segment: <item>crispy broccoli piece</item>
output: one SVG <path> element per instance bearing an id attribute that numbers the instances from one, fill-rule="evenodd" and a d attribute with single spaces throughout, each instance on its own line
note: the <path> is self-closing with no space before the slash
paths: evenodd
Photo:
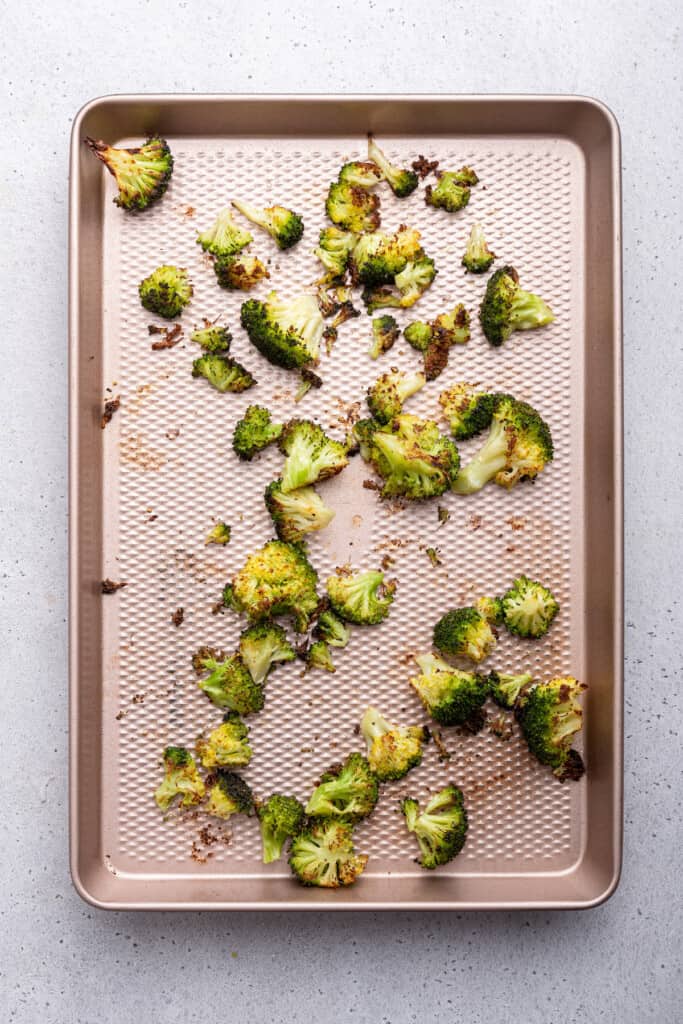
<path id="1" fill-rule="evenodd" d="M 416 862 L 423 868 L 432 869 L 451 861 L 462 850 L 467 836 L 468 822 L 462 791 L 452 783 L 432 796 L 426 805 L 424 811 L 420 812 L 418 801 L 409 797 L 400 802 L 400 808 L 405 817 L 408 830 L 416 835 L 421 854 Z"/>
<path id="2" fill-rule="evenodd" d="M 263 854 L 263 863 L 270 863 L 279 859 L 287 839 L 298 834 L 304 825 L 305 813 L 303 805 L 295 797 L 278 794 L 272 794 L 267 800 L 259 804 L 257 810 L 260 823 Z"/>
<path id="3" fill-rule="evenodd" d="M 383 176 L 382 172 L 375 162 L 369 161 L 351 161 L 343 165 L 339 173 L 338 180 L 345 183 L 365 189 L 370 189 L 376 186 L 383 180 Z"/>
<path id="4" fill-rule="evenodd" d="M 222 521 L 218 521 L 215 525 L 208 533 L 205 540 L 205 545 L 212 544 L 225 545 L 230 542 L 231 536 L 231 527 Z"/>
<path id="5" fill-rule="evenodd" d="M 343 648 L 347 645 L 350 637 L 350 631 L 347 625 L 336 615 L 330 609 L 324 609 L 320 614 L 317 620 L 314 630 L 314 636 L 318 639 L 324 640 L 329 646 Z"/>
<path id="6" fill-rule="evenodd" d="M 507 265 L 494 272 L 488 280 L 485 294 L 480 307 L 479 317 L 483 332 L 491 345 L 497 347 L 507 340 L 513 332 L 534 329 L 548 325 L 554 321 L 554 315 L 549 307 L 540 296 L 523 290 L 519 286 L 519 276 L 514 267 Z"/>
<path id="7" fill-rule="evenodd" d="M 466 166 L 455 172 L 441 172 L 437 173 L 438 181 L 436 186 L 428 185 L 425 189 L 425 202 L 429 205 L 439 208 L 451 213 L 456 212 L 465 207 L 469 202 L 472 186 L 477 184 L 479 180 L 475 172 Z"/>
<path id="8" fill-rule="evenodd" d="M 326 272 L 320 283 L 327 283 L 332 280 L 343 277 L 347 268 L 351 252 L 359 238 L 358 234 L 343 230 L 335 226 L 331 226 L 321 230 L 319 238 L 319 246 L 314 250 L 314 254 L 321 262 Z"/>
<path id="9" fill-rule="evenodd" d="M 501 598 L 481 597 L 474 601 L 474 608 L 492 625 L 501 625 L 503 622 L 503 610 Z"/>
<path id="10" fill-rule="evenodd" d="M 254 681 L 240 654 L 235 654 L 223 661 L 207 658 L 203 660 L 203 668 L 210 673 L 207 678 L 199 682 L 199 687 L 217 706 L 231 709 L 242 715 L 246 715 L 260 711 L 263 707 L 265 699 L 262 686 Z"/>
<path id="11" fill-rule="evenodd" d="M 225 289 L 247 291 L 255 287 L 262 279 L 270 277 L 268 269 L 256 256 L 246 254 L 229 256 L 219 256 L 212 262 L 218 284 Z"/>
<path id="12" fill-rule="evenodd" d="M 487 677 L 474 673 L 470 673 L 459 670 L 432 654 L 418 656 L 415 660 L 421 671 L 420 675 L 411 679 L 411 683 L 431 717 L 442 725 L 465 725 L 475 720 L 480 713 L 489 692 L 489 682 Z"/>
<path id="13" fill-rule="evenodd" d="M 328 644 L 323 640 L 315 640 L 309 647 L 306 653 L 306 663 L 307 669 L 318 668 L 333 673 L 336 671 Z"/>
<path id="14" fill-rule="evenodd" d="M 462 258 L 462 263 L 470 273 L 480 274 L 486 272 L 497 256 L 487 246 L 482 228 L 479 224 L 474 224 L 470 233 L 465 252 Z"/>
<path id="15" fill-rule="evenodd" d="M 353 843 L 353 827 L 345 822 L 322 819 L 298 834 L 292 840 L 289 856 L 289 865 L 297 879 L 302 885 L 336 888 L 353 884 L 367 865 L 368 856 L 355 854 Z"/>
<path id="16" fill-rule="evenodd" d="M 265 492 L 265 502 L 274 524 L 277 535 L 281 540 L 294 544 L 301 542 L 307 533 L 323 529 L 334 517 L 334 511 L 326 506 L 318 494 L 312 486 L 301 487 L 286 493 L 282 491 L 282 481 L 278 479 L 268 485 Z"/>
<path id="17" fill-rule="evenodd" d="M 369 571 L 332 576 L 327 579 L 327 590 L 333 610 L 342 620 L 360 625 L 374 625 L 384 620 L 388 615 L 396 588 L 396 581 L 385 582 L 383 572 L 370 570 Z"/>
<path id="18" fill-rule="evenodd" d="M 350 822 L 359 820 L 369 815 L 375 807 L 378 797 L 378 782 L 370 767 L 368 760 L 359 753 L 355 752 L 348 755 L 344 762 L 333 766 L 322 775 L 319 784 L 313 792 L 306 807 L 306 814 L 313 817 L 330 818 L 342 818 Z"/>
<path id="19" fill-rule="evenodd" d="M 502 596 L 502 611 L 504 623 L 509 632 L 525 638 L 540 638 L 546 634 L 559 609 L 559 605 L 552 592 L 541 584 L 522 575 L 515 580 L 510 589 Z"/>
<path id="20" fill-rule="evenodd" d="M 426 381 L 424 374 L 418 372 L 406 373 L 393 368 L 390 372 L 384 374 L 367 390 L 367 403 L 374 420 L 381 424 L 386 424 L 401 414 L 403 403 L 425 385 Z"/>
<path id="21" fill-rule="evenodd" d="M 362 457 L 371 464 L 384 481 L 381 497 L 402 496 L 415 500 L 431 498 L 442 494 L 452 486 L 459 470 L 459 454 L 453 442 L 441 434 L 436 423 L 403 413 L 389 425 L 382 427 L 372 420 L 359 421 L 354 428 L 354 433 L 359 442 Z"/>
<path id="22" fill-rule="evenodd" d="M 380 170 L 383 177 L 389 184 L 394 194 L 399 198 L 404 198 L 411 194 L 417 187 L 419 180 L 418 176 L 414 171 L 393 166 L 371 136 L 368 136 L 368 158 L 375 163 Z"/>
<path id="23" fill-rule="evenodd" d="M 413 768 L 421 764 L 423 753 L 423 745 L 430 737 L 429 731 L 424 727 L 412 726 L 404 727 L 388 722 L 375 707 L 368 707 L 360 722 L 360 730 L 368 746 L 368 762 L 379 781 L 395 781 L 401 779 Z"/>
<path id="24" fill-rule="evenodd" d="M 512 709 L 516 704 L 521 692 L 532 682 L 533 676 L 527 673 L 519 674 L 505 674 L 492 671 L 489 675 L 490 694 L 499 706 L 508 710 Z"/>
<path id="25" fill-rule="evenodd" d="M 282 474 L 281 489 L 285 493 L 328 478 L 337 474 L 348 465 L 348 451 L 345 444 L 328 438 L 320 426 L 309 420 L 292 419 L 284 427 L 278 443 L 281 451 L 287 456 Z"/>
<path id="26" fill-rule="evenodd" d="M 209 733 L 208 738 L 200 737 L 196 743 L 196 751 L 204 768 L 209 768 L 233 766 L 245 766 L 251 761 L 252 751 L 248 742 L 248 729 L 237 712 L 229 711 L 224 716 L 222 724 Z"/>
<path id="27" fill-rule="evenodd" d="M 454 385 L 439 395 L 439 402 L 445 416 L 449 421 L 452 435 L 459 440 L 466 440 L 480 433 L 485 429 L 490 426 L 494 407 L 494 396 L 488 392 L 477 391 L 475 387 L 465 382 L 461 382 Z"/>
<path id="28" fill-rule="evenodd" d="M 209 230 L 197 235 L 197 244 L 201 245 L 202 249 L 217 257 L 229 257 L 238 253 L 253 241 L 253 237 L 250 232 L 241 228 L 233 219 L 229 208 L 225 208 L 219 212 L 215 222 Z"/>
<path id="29" fill-rule="evenodd" d="M 357 233 L 367 232 L 376 230 L 380 224 L 379 206 L 380 202 L 379 197 L 363 188 L 344 181 L 337 181 L 330 184 L 326 204 L 326 213 L 330 220 L 340 228 Z"/>
<path id="30" fill-rule="evenodd" d="M 84 143 L 115 177 L 119 192 L 113 201 L 116 205 L 128 211 L 142 211 L 159 200 L 166 191 L 173 171 L 173 157 L 166 141 L 158 136 L 152 136 L 139 148 L 120 149 L 112 147 L 101 140 L 97 141 L 89 137 L 85 138 Z"/>
<path id="31" fill-rule="evenodd" d="M 385 315 L 374 318 L 372 322 L 372 343 L 369 352 L 371 358 L 376 359 L 381 355 L 389 351 L 392 347 L 399 336 L 400 330 L 396 321 L 391 315 Z"/>
<path id="32" fill-rule="evenodd" d="M 465 657 L 477 663 L 488 657 L 496 643 L 496 637 L 489 622 L 473 607 L 453 609 L 440 618 L 434 627 L 433 636 L 434 646 L 443 653 Z"/>
<path id="33" fill-rule="evenodd" d="M 582 710 L 579 700 L 580 695 L 587 687 L 572 677 L 550 679 L 548 683 L 540 683 L 523 690 L 517 701 L 515 713 L 525 739 L 532 754 L 542 763 L 551 766 L 553 773 L 562 782 L 569 778 L 577 781 L 585 771 L 583 762 L 577 751 L 571 749 L 572 738 L 582 727 Z"/>
<path id="34" fill-rule="evenodd" d="M 252 793 L 246 782 L 236 773 L 220 769 L 216 773 L 216 781 L 210 788 L 206 807 L 207 813 L 225 820 L 229 819 L 234 814 L 252 814 L 254 809 L 254 802 Z"/>
<path id="35" fill-rule="evenodd" d="M 239 653 L 251 676 L 255 683 L 259 685 L 263 684 L 268 676 L 272 666 L 280 662 L 288 662 L 294 660 L 296 656 L 295 650 L 288 641 L 284 630 L 280 625 L 266 621 L 262 621 L 250 626 L 242 632 L 239 642 Z"/>
<path id="36" fill-rule="evenodd" d="M 255 404 L 247 407 L 243 417 L 236 423 L 233 435 L 233 450 L 243 460 L 250 461 L 254 456 L 280 437 L 282 430 L 282 425 L 272 422 L 270 414 L 267 408 Z"/>
<path id="37" fill-rule="evenodd" d="M 201 346 L 206 352 L 227 354 L 230 348 L 232 337 L 231 333 L 227 328 L 216 326 L 205 320 L 205 327 L 200 329 L 196 329 L 191 333 L 190 339 Z"/>
<path id="38" fill-rule="evenodd" d="M 197 769 L 194 759 L 186 748 L 177 746 L 169 746 L 164 750 L 163 757 L 165 772 L 164 779 L 155 792 L 155 800 L 160 809 L 166 812 L 177 795 L 181 797 L 180 806 L 184 808 L 193 806 L 201 802 L 205 795 L 205 788 L 204 783 Z"/>
<path id="39" fill-rule="evenodd" d="M 172 319 L 179 315 L 189 303 L 193 293 L 193 287 L 185 269 L 169 265 L 164 265 L 157 268 L 146 278 L 140 283 L 138 288 L 141 304 L 145 309 L 166 319 Z"/>
<path id="40" fill-rule="evenodd" d="M 287 250 L 298 243 L 304 233 L 304 225 L 302 217 L 286 207 L 277 205 L 263 209 L 258 208 L 250 204 L 235 200 L 231 204 L 249 220 L 267 232 L 274 240 L 280 250 Z"/>
<path id="41" fill-rule="evenodd" d="M 424 370 L 427 380 L 435 380 L 445 368 L 448 362 L 450 348 L 454 345 L 467 343 L 470 339 L 470 316 L 463 304 L 457 304 L 453 310 L 439 315 L 431 323 L 413 322 L 404 329 L 404 336 L 412 347 L 423 353 Z"/>
<path id="42" fill-rule="evenodd" d="M 303 632 L 307 629 L 310 618 L 317 608 L 318 600 L 316 592 L 317 574 L 300 548 L 278 541 L 269 542 L 262 548 L 250 555 L 242 569 L 237 573 L 232 582 L 230 597 L 231 604 L 235 609 L 246 613 L 252 621 L 283 615 L 293 616 L 296 632 Z"/>
<path id="43" fill-rule="evenodd" d="M 323 321 L 315 296 L 306 294 L 289 301 L 281 301 L 273 290 L 264 301 L 250 299 L 241 306 L 241 321 L 254 347 L 273 364 L 287 368 L 300 368 L 305 365 L 317 362 L 323 330 Z"/>
<path id="44" fill-rule="evenodd" d="M 408 262 L 405 267 L 394 279 L 395 290 L 384 288 L 366 288 L 362 294 L 362 298 L 370 314 L 379 308 L 390 307 L 409 308 L 413 306 L 430 286 L 436 276 L 437 272 L 434 262 L 430 257 L 423 255 L 412 261 Z"/>
<path id="45" fill-rule="evenodd" d="M 553 458 L 553 443 L 548 425 L 532 407 L 505 394 L 494 394 L 493 399 L 493 410 L 490 430 L 484 445 L 460 472 L 453 485 L 453 491 L 462 494 L 470 494 L 478 491 L 492 479 L 499 485 L 509 489 L 522 480 L 535 478 Z"/>
<path id="46" fill-rule="evenodd" d="M 193 362 L 192 374 L 194 378 L 204 377 L 212 387 L 222 393 L 240 393 L 255 385 L 256 381 L 249 371 L 238 362 L 219 353 L 207 352 Z"/>
<path id="47" fill-rule="evenodd" d="M 379 285 L 392 283 L 397 275 L 405 268 L 408 262 L 416 259 L 423 255 L 419 231 L 401 225 L 393 236 L 389 236 L 379 231 L 361 235 L 352 250 L 349 262 L 352 282 L 372 288 Z"/>

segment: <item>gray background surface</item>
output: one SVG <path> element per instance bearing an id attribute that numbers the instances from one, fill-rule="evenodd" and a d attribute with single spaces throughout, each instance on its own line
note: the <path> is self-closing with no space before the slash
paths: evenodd
<path id="1" fill-rule="evenodd" d="M 0 153 L 3 370 L 0 374 L 0 581 L 3 829 L 0 914 L 0 1019 L 31 1024 L 202 1020 L 408 1022 L 432 1019 L 539 1024 L 609 1021 L 667 1024 L 681 1019 L 680 901 L 680 795 L 681 497 L 680 386 L 683 352 L 680 342 L 681 13 L 675 2 L 531 2 L 525 5 L 433 3 L 237 3 L 122 0 L 109 4 L 1 5 L 0 58 L 4 140 Z M 66 818 L 66 297 L 67 149 L 71 118 L 84 101 L 105 93 L 154 91 L 373 92 L 548 92 L 592 94 L 612 106 L 623 132 L 624 191 L 626 447 L 626 841 L 622 885 L 606 906 L 584 913 L 283 915 L 115 914 L 95 911 L 77 898 L 68 876 Z"/>

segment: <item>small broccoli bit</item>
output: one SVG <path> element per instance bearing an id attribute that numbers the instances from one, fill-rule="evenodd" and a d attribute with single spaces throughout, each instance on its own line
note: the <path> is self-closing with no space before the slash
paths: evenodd
<path id="1" fill-rule="evenodd" d="M 462 382 L 454 385 L 439 395 L 439 403 L 443 411 L 444 416 L 448 419 L 452 435 L 459 440 L 466 440 L 480 433 L 490 425 L 493 414 L 494 402 L 494 396 L 488 392 L 479 391 L 472 385 Z"/>
<path id="2" fill-rule="evenodd" d="M 396 581 L 385 582 L 384 573 L 380 571 L 370 570 L 364 572 L 346 573 L 328 578 L 326 586 L 333 611 L 343 620 L 360 625 L 373 625 L 382 621 L 388 616 L 396 588 Z"/>
<path id="3" fill-rule="evenodd" d="M 169 265 L 164 265 L 157 268 L 146 278 L 141 282 L 138 288 L 141 304 L 145 309 L 166 319 L 172 319 L 180 314 L 190 301 L 193 293 L 193 288 L 185 269 Z"/>
<path id="4" fill-rule="evenodd" d="M 352 283 L 370 287 L 392 283 L 397 275 L 404 270 L 409 261 L 417 259 L 424 254 L 420 242 L 421 235 L 418 230 L 401 225 L 393 236 L 389 236 L 379 231 L 362 235 L 358 239 L 351 253 L 349 264 Z"/>
<path id="5" fill-rule="evenodd" d="M 272 667 L 278 663 L 295 660 L 296 652 L 287 639 L 284 629 L 280 625 L 267 621 L 255 623 L 242 632 L 239 643 L 239 653 L 254 682 L 259 685 L 265 682 Z"/>
<path id="6" fill-rule="evenodd" d="M 411 308 L 431 285 L 436 277 L 437 271 L 433 260 L 425 254 L 406 264 L 405 268 L 394 278 L 394 289 L 378 287 L 365 289 L 361 295 L 369 313 L 373 312 L 377 309 L 385 307 Z"/>
<path id="7" fill-rule="evenodd" d="M 458 171 L 454 172 L 437 172 L 438 182 L 436 186 L 428 185 L 425 190 L 425 202 L 433 207 L 439 208 L 451 213 L 456 212 L 465 207 L 469 201 L 472 187 L 478 183 L 478 176 L 469 168 L 465 166 Z"/>
<path id="8" fill-rule="evenodd" d="M 262 548 L 250 555 L 244 566 L 235 576 L 230 589 L 230 601 L 232 607 L 247 614 L 252 621 L 283 615 L 293 616 L 296 632 L 303 632 L 307 629 L 310 618 L 318 607 L 318 597 L 316 593 L 317 574 L 302 551 L 298 548 L 278 540 L 269 542 Z"/>
<path id="9" fill-rule="evenodd" d="M 378 782 L 370 767 L 368 760 L 359 753 L 355 752 L 350 754 L 342 764 L 334 765 L 321 776 L 320 782 L 313 792 L 306 806 L 306 814 L 313 817 L 330 818 L 342 818 L 348 821 L 357 821 L 369 815 L 374 808 L 378 798 Z"/>
<path id="10" fill-rule="evenodd" d="M 263 855 L 263 863 L 270 863 L 277 860 L 281 857 L 284 845 L 288 838 L 296 836 L 304 826 L 305 816 L 304 807 L 296 797 L 273 794 L 265 801 L 259 804 L 257 808 L 261 831 Z"/>
<path id="11" fill-rule="evenodd" d="M 248 729 L 237 712 L 230 711 L 225 714 L 222 724 L 209 733 L 208 739 L 203 736 L 198 738 L 195 745 L 197 754 L 205 768 L 240 766 L 245 766 L 251 761 L 252 751 L 248 742 Z"/>
<path id="12" fill-rule="evenodd" d="M 324 819 L 314 823 L 292 839 L 289 856 L 289 865 L 297 880 L 303 885 L 330 888 L 337 888 L 353 884 L 365 868 L 368 859 L 367 855 L 356 855 L 353 843 L 353 827 L 345 822 Z"/>
<path id="13" fill-rule="evenodd" d="M 346 272 L 351 252 L 358 240 L 358 234 L 343 230 L 335 226 L 321 229 L 318 247 L 314 250 L 314 254 L 323 265 L 326 273 L 319 283 L 328 283 L 344 276 Z"/>
<path id="14" fill-rule="evenodd" d="M 522 290 L 519 286 L 519 276 L 514 267 L 508 265 L 494 272 L 488 280 L 485 294 L 480 307 L 479 317 L 483 332 L 491 345 L 498 347 L 509 338 L 514 331 L 523 331 L 542 327 L 554 322 L 554 315 L 549 307 L 540 296 Z"/>
<path id="15" fill-rule="evenodd" d="M 407 197 L 416 189 L 419 181 L 418 175 L 412 170 L 396 167 L 390 162 L 371 136 L 368 137 L 368 157 L 380 170 L 383 178 L 387 181 L 395 195 L 399 198 Z"/>
<path id="16" fill-rule="evenodd" d="M 308 670 L 316 668 L 332 673 L 336 671 L 328 644 L 323 640 L 316 640 L 311 644 L 306 652 L 306 666 Z"/>
<path id="17" fill-rule="evenodd" d="M 303 367 L 300 371 L 300 383 L 297 389 L 294 399 L 296 403 L 300 402 L 305 396 L 311 388 L 321 388 L 323 384 L 323 380 L 308 367 Z"/>
<path id="18" fill-rule="evenodd" d="M 236 773 L 220 769 L 215 774 L 216 780 L 209 791 L 206 807 L 207 813 L 225 820 L 236 814 L 252 815 L 254 808 L 254 802 L 252 793 L 246 782 Z"/>
<path id="19" fill-rule="evenodd" d="M 222 521 L 218 521 L 215 525 L 208 533 L 205 540 L 205 545 L 212 544 L 225 545 L 229 543 L 231 538 L 231 527 Z"/>
<path id="20" fill-rule="evenodd" d="M 490 694 L 499 706 L 508 710 L 512 709 L 518 701 L 520 694 L 533 680 L 533 676 L 527 673 L 512 675 L 492 671 L 489 675 Z"/>
<path id="21" fill-rule="evenodd" d="M 279 440 L 280 450 L 287 456 L 283 470 L 280 489 L 285 493 L 328 478 L 337 474 L 348 465 L 348 450 L 345 444 L 331 439 L 326 435 L 320 426 L 309 420 L 292 419 L 285 425 Z"/>
<path id="22" fill-rule="evenodd" d="M 259 452 L 278 439 L 282 432 L 282 425 L 272 422 L 270 413 L 267 408 L 255 404 L 247 407 L 243 417 L 236 423 L 233 435 L 233 449 L 240 459 L 250 461 Z"/>
<path id="23" fill-rule="evenodd" d="M 488 678 L 478 674 L 461 671 L 432 654 L 415 657 L 422 674 L 410 680 L 412 685 L 431 717 L 442 725 L 465 725 L 477 719 L 486 700 L 489 690 Z"/>
<path id="24" fill-rule="evenodd" d="M 258 208 L 250 204 L 236 200 L 231 204 L 249 220 L 267 232 L 274 240 L 280 250 L 286 250 L 297 244 L 304 232 L 304 225 L 302 217 L 286 207 L 277 205 L 263 209 Z"/>
<path id="25" fill-rule="evenodd" d="M 376 359 L 383 354 L 387 352 L 392 348 L 400 333 L 400 330 L 396 321 L 391 315 L 385 315 L 374 318 L 372 322 L 372 341 L 369 353 L 372 359 Z"/>
<path id="26" fill-rule="evenodd" d="M 265 492 L 265 502 L 274 524 L 277 535 L 281 540 L 294 544 L 300 543 L 307 533 L 320 530 L 327 526 L 334 517 L 334 511 L 326 506 L 318 494 L 312 486 L 301 487 L 289 492 L 282 492 L 282 480 L 275 480 L 268 485 Z"/>
<path id="27" fill-rule="evenodd" d="M 217 706 L 231 709 L 243 715 L 259 712 L 263 707 L 265 699 L 261 685 L 255 682 L 243 660 L 239 654 L 235 654 L 223 661 L 208 658 L 203 660 L 203 668 L 210 673 L 206 679 L 200 680 L 199 687 Z"/>
<path id="28" fill-rule="evenodd" d="M 324 640 L 329 646 L 343 648 L 347 646 L 350 636 L 350 631 L 347 625 L 336 615 L 330 609 L 324 609 L 318 617 L 314 631 L 314 636 L 318 639 Z"/>
<path id="29" fill-rule="evenodd" d="M 379 781 L 393 781 L 401 779 L 413 768 L 421 764 L 424 743 L 428 741 L 430 734 L 425 727 L 412 726 L 404 727 L 388 722 L 375 707 L 368 707 L 360 722 L 360 731 L 367 743 L 369 764 Z"/>
<path id="30" fill-rule="evenodd" d="M 273 364 L 287 368 L 297 368 L 317 362 L 324 323 L 314 295 L 304 294 L 292 300 L 284 301 L 279 299 L 275 291 L 271 291 L 265 301 L 250 299 L 241 306 L 241 322 L 253 344 L 261 354 Z"/>
<path id="31" fill-rule="evenodd" d="M 443 564 L 440 553 L 438 548 L 430 547 L 426 547 L 426 553 L 433 567 L 437 567 Z"/>
<path id="32" fill-rule="evenodd" d="M 89 137 L 85 138 L 84 143 L 105 166 L 115 178 L 119 192 L 112 202 L 128 211 L 142 211 L 160 199 L 166 191 L 173 171 L 173 157 L 166 141 L 158 136 L 150 137 L 140 148 L 119 149 L 112 147 L 101 140 L 97 141 Z"/>
<path id="33" fill-rule="evenodd" d="M 426 382 L 425 376 L 421 373 L 405 373 L 394 368 L 390 372 L 383 374 L 367 391 L 367 404 L 374 419 L 381 424 L 386 424 L 400 415 L 404 401 L 423 387 Z"/>
<path id="34" fill-rule="evenodd" d="M 337 181 L 330 184 L 326 204 L 326 213 L 330 220 L 340 228 L 357 233 L 374 231 L 379 227 L 380 221 L 379 207 L 380 203 L 379 197 L 361 187 L 345 181 Z"/>
<path id="35" fill-rule="evenodd" d="M 560 781 L 580 778 L 584 771 L 583 761 L 577 751 L 571 749 L 573 737 L 582 727 L 582 710 L 579 700 L 580 695 L 587 687 L 571 677 L 552 679 L 547 683 L 536 684 L 523 690 L 518 699 L 515 710 L 516 716 L 530 751 L 542 763 L 550 766 Z"/>
<path id="36" fill-rule="evenodd" d="M 424 370 L 427 381 L 436 379 L 447 366 L 450 348 L 456 344 L 466 344 L 470 339 L 470 315 L 462 304 L 457 304 L 452 311 L 438 315 L 430 324 L 418 321 L 409 324 L 404 330 L 404 336 L 411 346 L 423 354 Z"/>
<path id="37" fill-rule="evenodd" d="M 487 246 L 482 228 L 479 224 L 474 224 L 470 233 L 465 252 L 462 258 L 462 263 L 470 273 L 480 274 L 487 271 L 497 256 Z"/>
<path id="38" fill-rule="evenodd" d="M 496 637 L 489 622 L 474 607 L 465 607 L 452 610 L 445 614 L 435 625 L 433 635 L 434 646 L 443 653 L 464 657 L 478 663 L 487 658 L 496 643 Z"/>
<path id="39" fill-rule="evenodd" d="M 230 348 L 232 337 L 231 332 L 226 328 L 217 326 L 208 321 L 205 321 L 205 327 L 200 329 L 195 329 L 190 336 L 191 341 L 196 342 L 205 352 L 227 354 Z"/>
<path id="40" fill-rule="evenodd" d="M 503 612 L 502 599 L 497 597 L 480 597 L 474 603 L 475 608 L 487 621 L 493 625 L 501 625 L 503 622 Z"/>
<path id="41" fill-rule="evenodd" d="M 380 183 L 383 179 L 383 174 L 377 164 L 370 160 L 366 161 L 351 161 L 343 165 L 339 173 L 338 180 L 345 183 L 365 189 L 371 189 Z"/>
<path id="42" fill-rule="evenodd" d="M 426 805 L 424 811 L 420 812 L 418 801 L 409 797 L 401 801 L 400 808 L 405 817 L 408 830 L 415 834 L 422 856 L 416 862 L 423 868 L 432 869 L 451 861 L 462 849 L 466 841 L 468 826 L 468 820 L 462 792 L 457 786 L 451 784 L 432 796 Z"/>
<path id="43" fill-rule="evenodd" d="M 509 490 L 522 480 L 533 480 L 553 458 L 553 443 L 549 427 L 539 414 L 529 405 L 505 394 L 492 395 L 493 407 L 491 426 L 485 443 L 472 459 L 460 472 L 453 485 L 455 493 L 468 494 L 477 492 L 491 480 Z"/>
<path id="44" fill-rule="evenodd" d="M 192 374 L 194 378 L 204 377 L 211 386 L 222 393 L 240 393 L 255 385 L 256 381 L 248 370 L 235 360 L 223 356 L 219 353 L 207 352 L 193 362 Z"/>
<path id="45" fill-rule="evenodd" d="M 194 759 L 186 748 L 178 746 L 168 746 L 163 753 L 163 758 L 165 773 L 164 779 L 155 792 L 155 800 L 160 809 L 165 812 L 170 806 L 176 797 L 180 797 L 179 806 L 185 808 L 197 805 L 202 801 L 205 795 L 205 785 L 197 769 Z"/>
<path id="46" fill-rule="evenodd" d="M 230 256 L 221 256 L 216 258 L 213 263 L 214 270 L 218 284 L 225 289 L 247 291 L 251 290 L 262 280 L 270 277 L 268 269 L 257 257 L 247 254 Z"/>
<path id="47" fill-rule="evenodd" d="M 503 621 L 509 632 L 525 638 L 540 638 L 546 634 L 559 609 L 559 605 L 552 592 L 540 583 L 522 575 L 515 580 L 509 590 L 503 595 L 502 602 Z"/>
<path id="48" fill-rule="evenodd" d="M 415 500 L 427 499 L 441 495 L 452 486 L 457 477 L 459 466 L 459 454 L 453 442 L 441 434 L 436 423 L 404 413 L 382 428 L 373 420 L 358 421 L 353 430 L 359 443 L 362 457 L 371 464 L 384 481 L 381 497 L 401 496 Z"/>
<path id="49" fill-rule="evenodd" d="M 203 250 L 217 257 L 229 257 L 238 253 L 253 241 L 253 237 L 250 232 L 241 228 L 233 219 L 229 207 L 220 211 L 211 229 L 197 235 L 197 244 L 201 245 Z"/>

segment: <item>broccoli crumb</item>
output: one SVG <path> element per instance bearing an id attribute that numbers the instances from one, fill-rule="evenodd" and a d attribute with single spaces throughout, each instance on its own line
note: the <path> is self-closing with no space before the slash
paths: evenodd
<path id="1" fill-rule="evenodd" d="M 439 555 L 439 549 L 431 547 L 426 548 L 426 553 L 433 567 L 439 566 L 443 564 L 441 559 Z"/>
<path id="2" fill-rule="evenodd" d="M 128 584 L 124 581 L 116 582 L 108 578 L 104 578 L 101 583 L 101 590 L 102 594 L 113 594 Z"/>
<path id="3" fill-rule="evenodd" d="M 424 155 L 419 154 L 419 158 L 411 163 L 412 168 L 419 176 L 422 181 L 430 174 L 434 173 L 440 164 L 438 160 L 429 161 Z"/>
<path id="4" fill-rule="evenodd" d="M 437 511 L 437 515 L 439 524 L 442 525 L 447 522 L 450 518 L 450 512 L 447 508 L 442 506 L 438 506 Z"/>
<path id="5" fill-rule="evenodd" d="M 176 324 L 173 328 L 159 328 L 152 330 L 153 325 L 149 325 L 148 329 L 150 333 L 154 333 L 163 334 L 163 339 L 151 343 L 151 349 L 155 351 L 169 349 L 178 344 L 183 339 L 183 331 L 180 324 Z"/>
<path id="6" fill-rule="evenodd" d="M 176 628 L 182 624 L 184 620 L 184 611 L 183 607 L 179 607 L 173 612 L 171 616 L 171 620 L 173 624 Z"/>
<path id="7" fill-rule="evenodd" d="M 104 411 L 100 421 L 101 429 L 104 429 L 112 419 L 114 414 L 118 411 L 121 403 L 119 396 L 115 398 L 106 400 L 104 404 Z"/>

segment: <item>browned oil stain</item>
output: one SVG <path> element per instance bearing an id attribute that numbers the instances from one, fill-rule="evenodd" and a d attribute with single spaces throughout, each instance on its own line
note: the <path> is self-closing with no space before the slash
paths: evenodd
<path id="1" fill-rule="evenodd" d="M 147 447 L 140 434 L 132 434 L 120 439 L 120 449 L 121 461 L 147 472 L 158 471 L 164 466 L 167 460 L 165 454 Z"/>

